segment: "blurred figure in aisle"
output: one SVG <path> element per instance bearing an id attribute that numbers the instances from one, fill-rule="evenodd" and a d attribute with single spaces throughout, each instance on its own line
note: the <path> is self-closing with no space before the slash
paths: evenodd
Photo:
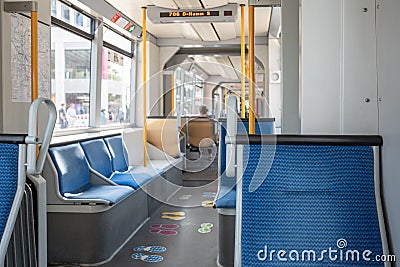
<path id="1" fill-rule="evenodd" d="M 208 110 L 207 106 L 203 105 L 202 106 L 201 105 L 199 109 L 200 115 L 201 116 L 208 116 Z"/>

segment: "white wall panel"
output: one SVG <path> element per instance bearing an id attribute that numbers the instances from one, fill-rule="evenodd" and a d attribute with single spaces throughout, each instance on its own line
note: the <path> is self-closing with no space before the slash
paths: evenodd
<path id="1" fill-rule="evenodd" d="M 341 77 L 340 65 L 341 55 L 341 25 L 340 21 L 341 13 L 341 1 L 335 0 L 303 0 L 302 5 L 302 69 L 303 73 L 302 78 L 302 114 L 301 127 L 303 133 L 324 133 L 337 134 L 340 130 L 340 99 Z"/>
<path id="2" fill-rule="evenodd" d="M 344 46 L 343 53 L 343 93 L 342 100 L 343 104 L 342 123 L 343 133 L 348 134 L 377 134 L 378 130 L 377 80 L 376 57 L 375 13 L 375 0 L 353 0 L 351 1 L 344 1 L 343 16 L 344 25 L 343 42 Z"/>
<path id="3" fill-rule="evenodd" d="M 302 133 L 347 134 L 372 134 L 377 133 L 378 126 L 376 61 L 375 28 L 375 0 L 302 0 L 302 42 L 301 46 L 302 60 Z"/>

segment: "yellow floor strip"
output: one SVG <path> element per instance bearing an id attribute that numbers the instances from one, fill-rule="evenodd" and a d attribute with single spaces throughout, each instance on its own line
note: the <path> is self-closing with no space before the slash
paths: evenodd
<path id="1" fill-rule="evenodd" d="M 186 215 L 185 212 L 162 212 L 162 215 L 173 215 L 180 216 L 184 216 Z"/>

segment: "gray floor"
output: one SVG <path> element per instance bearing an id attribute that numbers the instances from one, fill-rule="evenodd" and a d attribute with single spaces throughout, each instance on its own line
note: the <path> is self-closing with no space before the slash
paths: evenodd
<path id="1" fill-rule="evenodd" d="M 195 172 L 185 172 L 183 177 L 185 185 L 191 187 L 185 187 L 178 191 L 171 199 L 170 203 L 174 204 L 173 206 L 164 204 L 160 207 L 124 247 L 110 262 L 101 266 L 105 267 L 134 266 L 147 266 L 184 267 L 190 266 L 201 267 L 212 267 L 217 266 L 218 236 L 218 218 L 217 211 L 210 207 L 203 207 L 201 204 L 206 201 L 213 201 L 212 192 L 217 192 L 217 161 L 211 161 L 206 157 L 202 157 L 196 161 L 188 162 L 188 168 L 192 168 Z M 140 260 L 132 259 L 133 249 L 138 246 L 164 246 L 167 250 L 163 253 L 142 252 L 146 255 L 159 255 L 163 257 L 162 261 L 158 263 L 146 263 Z M 170 236 L 166 236 L 149 232 L 152 224 L 178 224 L 177 235 Z M 185 219 L 178 221 L 160 217 L 164 211 L 182 211 L 186 213 Z M 201 223 L 211 223 L 214 225 L 209 233 L 198 233 Z M 208 168 L 198 171 L 202 164 Z"/>

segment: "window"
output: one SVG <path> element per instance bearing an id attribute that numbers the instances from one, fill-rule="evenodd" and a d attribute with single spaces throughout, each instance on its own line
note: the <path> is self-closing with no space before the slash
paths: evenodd
<path id="1" fill-rule="evenodd" d="M 132 42 L 126 38 L 120 35 L 112 30 L 105 27 L 104 32 L 104 44 L 102 56 L 102 72 L 101 95 L 101 105 L 100 124 L 103 125 L 116 124 L 129 122 L 129 107 L 131 99 L 131 84 L 132 56 L 131 52 L 132 46 Z"/>
<path id="2" fill-rule="evenodd" d="M 60 14 L 56 14 L 52 19 L 51 34 L 51 91 L 52 99 L 56 104 L 58 111 L 58 122 L 56 126 L 57 129 L 71 129 L 89 126 L 90 86 L 91 66 L 91 43 L 90 36 L 84 32 L 75 28 L 75 22 L 64 23 L 72 10 L 75 14 L 79 12 L 68 7 L 60 2 L 56 2 L 61 5 L 62 21 L 59 20 Z"/>
<path id="3" fill-rule="evenodd" d="M 51 15 L 54 16 L 57 14 L 57 2 L 56 0 L 52 0 L 51 3 Z"/>
<path id="4" fill-rule="evenodd" d="M 132 96 L 132 87 L 135 77 L 132 73 L 135 69 L 135 65 L 133 49 L 133 41 L 121 33 L 104 24 L 103 35 L 99 34 L 98 38 L 94 38 L 94 32 L 95 20 L 85 11 L 78 10 L 75 6 L 69 6 L 60 1 L 52 0 L 51 53 L 51 97 L 58 109 L 58 118 L 55 130 L 61 132 L 65 129 L 87 128 L 91 126 L 100 126 L 94 124 L 98 121 L 101 127 L 111 125 L 116 126 L 131 122 L 130 106 Z M 92 73 L 95 67 L 91 61 L 92 57 L 102 57 L 101 68 Z M 92 104 L 97 106 L 91 110 L 100 110 L 99 114 L 92 114 L 93 121 L 89 121 L 89 111 Z M 100 90 L 93 95 L 101 95 L 99 102 L 91 100 L 93 90 Z M 92 50 L 92 45 L 102 46 L 101 54 L 94 55 L 98 50 Z M 90 83 L 95 82 L 99 79 L 92 79 L 98 72 L 101 77 L 101 85 Z M 65 132 L 60 134 L 69 134 Z"/>
<path id="5" fill-rule="evenodd" d="M 86 79 L 90 77 L 90 55 L 91 51 L 89 46 L 89 49 L 67 49 L 64 51 L 65 55 L 65 79 Z"/>
<path id="6" fill-rule="evenodd" d="M 203 88 L 204 84 L 202 79 L 198 76 L 179 67 L 175 71 L 174 78 L 175 76 L 175 100 L 176 106 L 179 110 L 182 115 L 195 114 L 199 114 L 199 109 L 202 104 L 203 94 Z"/>
<path id="7" fill-rule="evenodd" d="M 51 5 L 51 12 L 53 20 L 54 18 L 62 22 L 64 22 L 71 26 L 75 27 L 89 34 L 92 34 L 91 28 L 91 24 L 92 20 L 90 17 L 83 13 L 68 6 L 64 3 L 56 0 L 52 0 Z"/>
<path id="8" fill-rule="evenodd" d="M 70 8 L 64 4 L 61 5 L 62 18 L 67 22 L 69 22 L 70 18 Z"/>
<path id="9" fill-rule="evenodd" d="M 75 12 L 75 23 L 78 27 L 79 26 L 83 27 L 83 15 L 81 13 L 77 12 Z"/>

